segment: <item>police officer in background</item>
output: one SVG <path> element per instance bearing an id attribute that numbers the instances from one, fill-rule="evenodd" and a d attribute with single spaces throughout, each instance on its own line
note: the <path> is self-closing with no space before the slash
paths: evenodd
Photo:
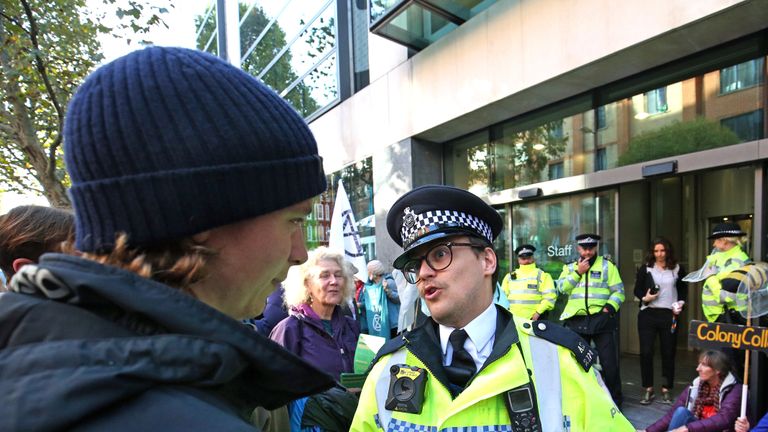
<path id="1" fill-rule="evenodd" d="M 395 260 L 394 267 L 402 270 L 408 281 L 416 285 L 431 314 L 424 324 L 386 343 L 377 354 L 363 388 L 351 431 L 431 430 L 464 429 L 483 427 L 490 430 L 573 431 L 593 430 L 632 431 L 633 427 L 618 410 L 591 367 L 596 355 L 584 340 L 565 328 L 545 321 L 536 322 L 512 316 L 507 310 L 492 303 L 498 260 L 491 243 L 502 229 L 502 220 L 498 213 L 476 196 L 464 190 L 446 186 L 429 185 L 414 189 L 395 202 L 387 216 L 387 229 L 394 241 L 403 247 L 404 253 Z"/>
<path id="2" fill-rule="evenodd" d="M 736 294 L 721 290 L 721 281 L 733 271 L 744 266 L 752 261 L 741 247 L 741 239 L 746 235 L 737 223 L 726 222 L 716 224 L 711 235 L 707 238 L 713 241 L 713 253 L 706 258 L 705 267 L 711 268 L 713 274 L 707 278 L 703 286 L 702 295 L 702 307 L 705 318 L 709 322 L 718 322 L 740 324 L 746 324 L 738 312 L 739 306 L 736 301 Z"/>
<path id="3" fill-rule="evenodd" d="M 512 314 L 519 317 L 534 320 L 547 319 L 546 315 L 548 311 L 553 309 L 556 301 L 556 293 L 553 280 L 551 276 L 537 267 L 534 260 L 535 247 L 529 244 L 523 244 L 514 250 L 519 265 L 517 269 L 505 276 L 502 285 L 502 289 L 509 301 L 509 309 Z"/>
<path id="4" fill-rule="evenodd" d="M 616 404 L 620 407 L 623 400 L 619 370 L 619 359 L 617 337 L 617 313 L 625 298 L 623 284 L 617 268 L 607 257 L 597 255 L 598 243 L 601 237 L 595 234 L 581 234 L 576 237 L 578 260 L 565 265 L 558 281 L 558 291 L 569 297 L 560 319 L 565 321 L 565 326 L 573 330 L 589 342 L 594 342 L 599 356 L 602 376 Z"/>
<path id="5" fill-rule="evenodd" d="M 705 318 L 709 322 L 717 322 L 743 325 L 747 322 L 739 313 L 745 309 L 746 301 L 737 302 L 738 293 L 722 289 L 722 285 L 734 271 L 753 261 L 743 250 L 741 246 L 742 240 L 746 234 L 737 223 L 729 222 L 715 224 L 709 239 L 713 241 L 713 253 L 707 257 L 704 267 L 710 268 L 713 274 L 705 280 L 702 290 L 702 308 Z M 730 359 L 738 380 L 742 381 L 744 369 L 744 351 L 725 347 L 721 349 Z"/>

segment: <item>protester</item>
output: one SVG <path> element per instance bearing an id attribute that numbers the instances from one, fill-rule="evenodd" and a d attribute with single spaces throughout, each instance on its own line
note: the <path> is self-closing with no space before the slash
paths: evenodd
<path id="1" fill-rule="evenodd" d="M 675 360 L 677 336 L 677 319 L 687 299 L 687 286 L 682 280 L 685 272 L 675 257 L 673 248 L 669 241 L 663 238 L 657 238 L 651 243 L 651 247 L 646 256 L 644 264 L 638 268 L 634 290 L 634 294 L 641 302 L 637 323 L 641 350 L 640 356 L 641 378 L 645 393 L 640 403 L 646 405 L 651 403 L 654 398 L 653 380 L 654 347 L 657 335 L 660 341 L 662 372 L 664 383 L 661 387 L 663 403 L 672 404 L 671 391 L 674 384 Z"/>
<path id="2" fill-rule="evenodd" d="M 272 330 L 277 324 L 288 316 L 288 311 L 284 301 L 284 289 L 282 284 L 279 284 L 271 294 L 267 297 L 263 312 L 258 316 L 254 318 L 245 320 L 245 324 L 250 325 L 261 334 L 268 337 Z"/>
<path id="3" fill-rule="evenodd" d="M 699 355 L 699 363 L 696 369 L 698 376 L 687 390 L 683 391 L 667 414 L 645 430 L 649 432 L 675 431 L 708 432 L 733 431 L 735 422 L 739 412 L 741 400 L 741 386 L 730 372 L 731 365 L 727 356 L 720 351 L 710 350 Z"/>
<path id="4" fill-rule="evenodd" d="M 10 280 L 17 271 L 24 265 L 37 262 L 42 254 L 48 252 L 60 252 L 64 242 L 71 239 L 74 234 L 74 217 L 69 211 L 48 207 L 30 205 L 16 207 L 0 217 L 0 267 L 6 279 Z"/>
<path id="5" fill-rule="evenodd" d="M 290 315 L 275 326 L 270 335 L 271 339 L 293 353 L 339 380 L 341 372 L 353 372 L 355 350 L 360 331 L 357 323 L 354 319 L 343 314 L 341 305 L 351 298 L 354 292 L 353 275 L 344 264 L 344 257 L 321 246 L 311 253 L 308 260 L 304 264 L 292 268 L 285 283 L 285 302 Z"/>
<path id="6" fill-rule="evenodd" d="M 352 427 L 356 431 L 403 430 L 515 430 L 593 430 L 628 431 L 634 429 L 615 406 L 591 367 L 595 354 L 585 341 L 572 332 L 552 323 L 515 318 L 505 309 L 492 303 L 497 273 L 497 256 L 491 245 L 503 227 L 501 217 L 495 210 L 470 192 L 448 186 L 427 185 L 408 192 L 394 203 L 387 216 L 387 227 L 390 237 L 405 250 L 394 262 L 394 267 L 402 270 L 409 283 L 415 283 L 431 314 L 425 323 L 401 337 L 390 340 L 379 351 L 365 383 Z"/>
<path id="7" fill-rule="evenodd" d="M 601 237 L 595 234 L 581 234 L 575 237 L 579 257 L 577 261 L 565 265 L 558 280 L 558 289 L 569 298 L 560 319 L 565 321 L 565 325 L 590 342 L 595 344 L 599 357 L 602 375 L 614 401 L 620 407 L 623 400 L 619 367 L 619 356 L 617 336 L 618 320 L 616 315 L 625 298 L 623 284 L 617 267 L 606 257 L 597 255 L 598 245 Z"/>
<path id="8" fill-rule="evenodd" d="M 512 314 L 523 318 L 535 320 L 542 319 L 547 319 L 547 313 L 554 308 L 556 297 L 556 292 L 551 276 L 537 267 L 534 258 L 535 247 L 529 244 L 523 244 L 515 249 L 519 268 L 505 276 L 501 287 L 509 303 L 509 309 Z"/>
<path id="9" fill-rule="evenodd" d="M 389 273 L 387 273 L 383 263 L 377 260 L 372 260 L 367 265 L 369 279 L 361 291 L 359 298 L 361 329 L 362 333 L 384 337 L 388 339 L 396 335 L 400 306 L 400 301 L 397 284 Z"/>
<path id="10" fill-rule="evenodd" d="M 64 131 L 64 154 L 72 185 L 70 191 L 75 215 L 77 256 L 45 254 L 37 265 L 24 265 L 0 299 L 0 387 L 6 397 L 0 405 L 0 430 L 153 430 L 174 431 L 203 430 L 254 431 L 251 416 L 257 406 L 271 409 L 334 386 L 334 379 L 240 323 L 242 319 L 260 314 L 265 298 L 285 276 L 289 267 L 306 261 L 302 225 L 315 197 L 327 188 L 315 140 L 302 118 L 281 98 L 250 75 L 220 59 L 202 52 L 178 48 L 151 47 L 128 54 L 99 68 L 83 83 L 69 104 Z"/>
<path id="11" fill-rule="evenodd" d="M 754 428 L 750 429 L 750 424 L 747 418 L 743 417 L 739 417 L 736 421 L 734 427 L 735 432 L 749 432 L 747 431 L 756 432 L 768 432 L 768 415 L 764 415 L 760 420 Z"/>

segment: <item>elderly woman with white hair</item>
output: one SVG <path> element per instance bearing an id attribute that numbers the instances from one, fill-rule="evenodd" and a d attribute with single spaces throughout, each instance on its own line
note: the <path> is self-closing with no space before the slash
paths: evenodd
<path id="1" fill-rule="evenodd" d="M 342 372 L 353 372 L 353 358 L 360 331 L 356 321 L 343 313 L 342 307 L 354 294 L 353 275 L 344 261 L 343 256 L 324 247 L 320 247 L 309 254 L 309 258 L 304 264 L 292 267 L 284 284 L 285 290 L 284 298 L 289 311 L 289 316 L 276 325 L 270 335 L 271 339 L 305 360 L 339 380 Z"/>
<path id="2" fill-rule="evenodd" d="M 397 285 L 393 278 L 386 270 L 382 262 L 378 260 L 372 260 L 367 265 L 369 280 L 365 284 L 359 297 L 360 320 L 363 333 L 384 337 L 388 339 L 396 336 L 397 330 L 400 302 Z"/>

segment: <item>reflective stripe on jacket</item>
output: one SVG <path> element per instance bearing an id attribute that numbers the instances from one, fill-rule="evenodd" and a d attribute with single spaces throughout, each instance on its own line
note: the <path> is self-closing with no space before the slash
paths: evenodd
<path id="1" fill-rule="evenodd" d="M 745 265 L 751 258 L 737 245 L 727 251 L 723 252 L 716 252 L 708 256 L 706 260 L 709 266 L 717 269 L 717 273 L 707 278 L 703 286 L 702 293 L 702 308 L 705 318 L 708 322 L 712 322 L 716 321 L 718 317 L 724 313 L 726 307 L 730 309 L 739 309 L 736 304 L 736 293 L 731 293 L 721 289 L 720 281 L 724 278 L 731 272 Z"/>
<path id="2" fill-rule="evenodd" d="M 502 288 L 510 304 L 509 309 L 514 315 L 528 319 L 532 317 L 534 313 L 542 314 L 547 311 L 553 309 L 556 301 L 556 294 L 553 281 L 551 276 L 536 267 L 535 263 L 520 266 L 515 272 L 515 279 L 511 278 L 510 274 L 506 275 L 502 284 Z"/>
<path id="3" fill-rule="evenodd" d="M 580 315 L 587 315 L 587 306 L 590 314 L 600 312 L 606 304 L 610 305 L 614 311 L 618 311 L 625 298 L 622 280 L 615 265 L 606 258 L 599 256 L 594 263 L 584 275 L 580 275 L 576 272 L 577 266 L 576 262 L 564 265 L 563 270 L 558 280 L 558 289 L 560 293 L 568 295 L 569 299 L 560 318 L 561 320 Z"/>
<path id="4" fill-rule="evenodd" d="M 529 383 L 529 368 L 537 397 L 538 412 L 543 431 L 635 431 L 630 423 L 616 408 L 608 392 L 599 382 L 595 369 L 583 370 L 568 349 L 549 342 L 534 335 L 530 321 L 514 317 L 515 325 L 507 328 L 517 332 L 520 343 L 508 346 L 506 352 L 495 360 L 486 363 L 471 380 L 466 388 L 454 399 L 446 384 L 436 377 L 435 368 L 443 368 L 442 364 L 434 364 L 417 357 L 407 336 L 405 344 L 393 353 L 383 356 L 372 369 L 364 385 L 351 431 L 477 431 L 481 430 L 512 431 L 509 415 L 504 402 L 504 392 Z M 385 408 L 391 380 L 390 369 L 395 364 L 420 367 L 426 370 L 427 375 L 423 406 L 418 414 L 391 411 Z"/>

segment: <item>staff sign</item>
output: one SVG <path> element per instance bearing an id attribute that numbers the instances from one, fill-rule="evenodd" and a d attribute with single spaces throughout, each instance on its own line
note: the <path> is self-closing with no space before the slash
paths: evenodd
<path id="1" fill-rule="evenodd" d="M 690 346 L 701 348 L 707 348 L 728 347 L 743 350 L 756 350 L 768 352 L 768 328 L 752 326 L 748 326 L 720 323 L 712 323 L 695 320 L 691 322 L 688 340 Z"/>

